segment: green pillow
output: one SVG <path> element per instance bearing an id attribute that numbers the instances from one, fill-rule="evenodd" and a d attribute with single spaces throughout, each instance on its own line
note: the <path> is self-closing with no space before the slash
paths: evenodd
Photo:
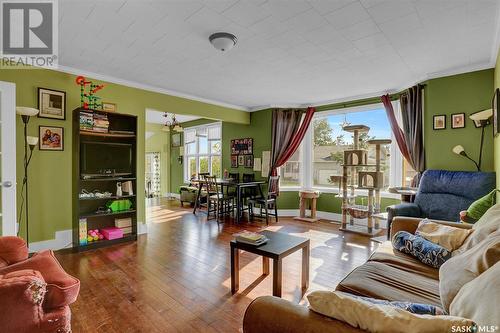
<path id="1" fill-rule="evenodd" d="M 493 206 L 496 202 L 496 192 L 500 190 L 495 189 L 488 194 L 477 200 L 471 204 L 467 211 L 467 218 L 474 220 L 472 223 L 474 223 L 482 217 L 487 210 Z"/>

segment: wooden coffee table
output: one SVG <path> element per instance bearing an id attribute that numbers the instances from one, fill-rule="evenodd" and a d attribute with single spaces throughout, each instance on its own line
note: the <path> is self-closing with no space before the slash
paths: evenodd
<path id="1" fill-rule="evenodd" d="M 260 246 L 256 246 L 238 242 L 234 240 L 230 241 L 231 251 L 231 290 L 233 294 L 237 292 L 239 288 L 239 251 L 242 250 L 256 254 L 261 255 L 263 259 L 263 275 L 269 275 L 269 259 L 273 259 L 273 296 L 281 297 L 282 293 L 282 259 L 298 250 L 302 249 L 302 273 L 301 282 L 303 291 L 307 290 L 309 283 L 309 269 L 310 239 L 289 235 L 284 233 L 268 231 L 260 232 L 270 240 L 267 243 Z"/>

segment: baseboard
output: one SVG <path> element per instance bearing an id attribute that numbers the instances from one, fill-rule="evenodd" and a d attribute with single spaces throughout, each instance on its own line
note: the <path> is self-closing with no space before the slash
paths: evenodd
<path id="1" fill-rule="evenodd" d="M 138 235 L 143 234 L 147 234 L 148 232 L 148 227 L 147 223 L 138 222 L 137 225 L 137 233 Z"/>
<path id="2" fill-rule="evenodd" d="M 320 219 L 327 220 L 336 223 L 341 223 L 342 219 L 342 214 L 322 211 L 317 211 L 317 217 Z M 294 217 L 299 216 L 300 213 L 299 209 L 278 209 L 278 216 L 283 217 Z M 367 219 L 354 219 L 354 224 L 363 226 L 367 226 Z M 386 224 L 387 224 L 385 220 L 379 220 L 379 228 L 386 228 Z M 310 210 L 306 210 L 306 215 L 310 215 Z"/>
<path id="3" fill-rule="evenodd" d="M 37 242 L 30 242 L 29 247 L 30 252 L 37 252 L 45 250 L 57 250 L 65 248 L 69 248 L 72 247 L 72 228 L 67 230 L 57 231 L 55 233 L 55 238 L 50 240 L 46 240 Z"/>

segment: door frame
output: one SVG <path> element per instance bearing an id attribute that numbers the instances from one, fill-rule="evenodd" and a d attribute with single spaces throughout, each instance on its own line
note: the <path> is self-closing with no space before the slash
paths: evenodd
<path id="1" fill-rule="evenodd" d="M 16 87 L 14 83 L 0 81 L 0 113 L 1 111 L 0 126 L 2 127 L 1 134 L 1 170 L 0 181 L 3 182 L 9 181 L 13 184 L 10 188 L 2 187 L 2 200 L 0 213 L 2 217 L 2 236 L 13 236 L 17 235 L 18 226 L 17 225 L 17 212 L 16 198 L 17 194 L 16 177 Z"/>

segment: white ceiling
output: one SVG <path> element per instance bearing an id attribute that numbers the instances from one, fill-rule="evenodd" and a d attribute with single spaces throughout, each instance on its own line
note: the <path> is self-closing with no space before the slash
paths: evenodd
<path id="1" fill-rule="evenodd" d="M 165 124 L 166 120 L 164 116 L 165 114 L 166 113 L 160 111 L 151 109 L 147 109 L 146 112 L 146 123 Z M 181 123 L 198 119 L 202 118 L 197 116 L 184 115 L 176 114 L 176 120 Z M 172 120 L 171 115 L 173 115 L 169 113 L 169 118 L 167 119 Z"/>
<path id="2" fill-rule="evenodd" d="M 239 106 L 246 110 L 271 105 L 308 105 L 374 95 L 387 91 L 398 90 L 430 77 L 492 67 L 498 50 L 499 0 L 225 0 L 106 0 L 59 0 L 59 28 L 60 40 L 59 63 L 63 70 L 92 73 L 99 78 L 225 105 Z M 238 43 L 234 49 L 224 54 L 214 49 L 208 42 L 208 35 L 219 30 L 229 32 L 238 36 Z"/>

